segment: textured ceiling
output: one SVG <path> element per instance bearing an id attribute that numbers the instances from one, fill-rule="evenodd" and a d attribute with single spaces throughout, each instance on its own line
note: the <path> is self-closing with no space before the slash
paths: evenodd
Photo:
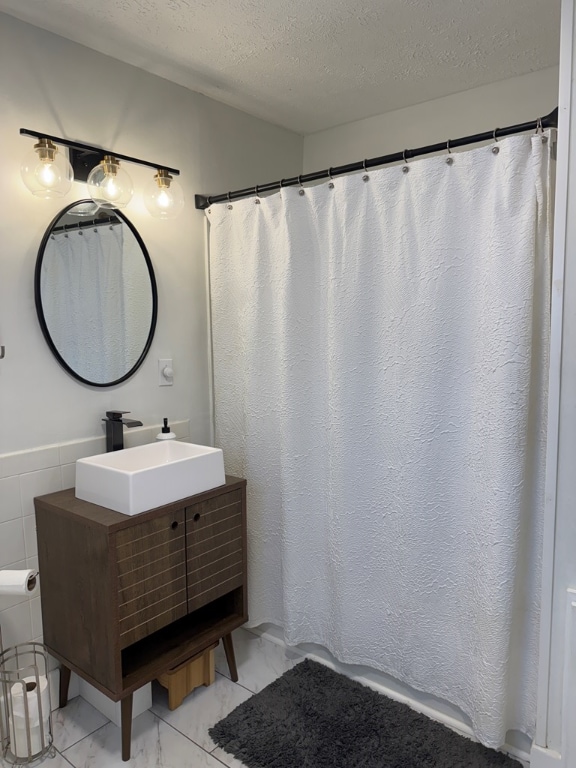
<path id="1" fill-rule="evenodd" d="M 305 134 L 558 64 L 560 0 L 81 0 L 0 0 L 1 11 L 185 86 L 274 123 Z"/>

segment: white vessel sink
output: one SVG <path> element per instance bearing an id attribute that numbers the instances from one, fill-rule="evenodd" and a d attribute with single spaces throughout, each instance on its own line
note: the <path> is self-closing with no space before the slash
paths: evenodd
<path id="1" fill-rule="evenodd" d="M 167 440 L 151 444 L 117 451 L 77 460 L 76 465 L 76 497 L 128 515 L 134 515 L 225 484 L 223 454 L 221 449 Z"/>

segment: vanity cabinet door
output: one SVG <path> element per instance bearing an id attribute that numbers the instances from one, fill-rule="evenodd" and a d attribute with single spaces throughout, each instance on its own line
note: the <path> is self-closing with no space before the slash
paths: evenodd
<path id="1" fill-rule="evenodd" d="M 188 611 L 192 612 L 240 586 L 243 584 L 243 515 L 241 490 L 235 490 L 190 506 L 186 508 L 187 570 L 188 602 Z"/>
<path id="2" fill-rule="evenodd" d="M 184 509 L 119 531 L 115 536 L 115 544 L 118 579 L 118 604 L 120 647 L 124 648 L 186 615 L 187 611 L 185 536 L 185 514 Z"/>

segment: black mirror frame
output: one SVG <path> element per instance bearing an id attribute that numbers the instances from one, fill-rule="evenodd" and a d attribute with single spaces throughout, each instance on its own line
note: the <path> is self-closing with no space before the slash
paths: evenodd
<path id="1" fill-rule="evenodd" d="M 37 255 L 34 278 L 34 296 L 37 315 L 43 335 L 48 346 L 62 368 L 75 379 L 89 386 L 102 388 L 115 386 L 129 379 L 138 369 L 142 364 L 150 349 L 156 328 L 158 309 L 158 299 L 157 286 L 153 266 L 147 249 L 140 235 L 130 220 L 118 209 L 111 209 L 111 213 L 119 217 L 128 226 L 135 237 L 142 251 L 146 264 L 151 284 L 152 296 L 152 315 L 149 333 L 142 353 L 132 368 L 123 376 L 111 382 L 101 383 L 96 383 L 82 377 L 69 366 L 58 351 L 50 335 L 43 311 L 41 295 L 41 271 L 45 248 L 54 227 L 61 217 L 71 209 L 80 204 L 93 202 L 92 200 L 82 199 L 74 202 L 62 209 L 51 222 L 42 239 Z"/>

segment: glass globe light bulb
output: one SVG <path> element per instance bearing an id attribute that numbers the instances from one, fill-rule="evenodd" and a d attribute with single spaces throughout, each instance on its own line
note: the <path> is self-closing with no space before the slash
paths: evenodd
<path id="1" fill-rule="evenodd" d="M 159 207 L 164 210 L 169 208 L 173 203 L 173 199 L 171 194 L 169 194 L 166 190 L 162 189 L 157 196 L 156 200 Z"/>
<path id="2" fill-rule="evenodd" d="M 163 169 L 159 169 L 152 179 L 147 185 L 144 191 L 144 202 L 150 214 L 156 218 L 165 219 L 175 218 L 180 212 L 184 205 L 184 196 L 180 186 L 167 171 Z"/>
<path id="3" fill-rule="evenodd" d="M 106 155 L 102 161 L 90 172 L 87 181 L 89 193 L 92 199 L 100 208 L 120 208 L 126 206 L 131 200 L 133 193 L 133 185 L 129 175 L 120 165 L 118 160 L 112 156 Z"/>
<path id="4" fill-rule="evenodd" d="M 52 188 L 58 180 L 58 174 L 51 163 L 43 164 L 37 168 L 36 173 L 39 180 L 46 188 Z"/>
<path id="5" fill-rule="evenodd" d="M 114 177 L 107 177 L 103 185 L 104 191 L 107 198 L 112 202 L 116 202 L 119 198 L 122 192 L 121 188 L 117 184 Z"/>
<path id="6" fill-rule="evenodd" d="M 70 189 L 73 178 L 73 170 L 67 158 L 50 139 L 39 139 L 38 143 L 34 145 L 34 149 L 26 155 L 21 166 L 21 173 L 24 184 L 34 195 L 44 198 L 51 198 L 64 196 Z"/>

